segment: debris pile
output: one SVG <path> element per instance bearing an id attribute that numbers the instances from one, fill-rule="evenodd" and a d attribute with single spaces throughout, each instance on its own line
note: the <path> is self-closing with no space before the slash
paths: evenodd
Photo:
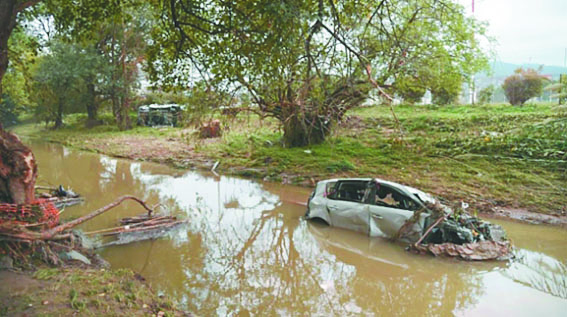
<path id="1" fill-rule="evenodd" d="M 453 213 L 438 225 L 432 229 L 430 234 L 424 239 L 424 243 L 440 244 L 441 243 L 451 243 L 459 245 L 484 241 L 502 241 L 506 240 L 506 234 L 500 225 L 495 225 L 464 213 L 458 215 Z"/>
<path id="2" fill-rule="evenodd" d="M 83 199 L 80 195 L 76 193 L 70 188 L 65 189 L 61 184 L 57 187 L 53 187 L 37 186 L 35 188 L 36 196 L 46 201 L 50 201 L 54 204 L 57 209 L 63 209 L 63 208 L 81 203 Z"/>
<path id="3" fill-rule="evenodd" d="M 426 223 L 430 223 L 424 233 L 418 241 L 410 246 L 410 250 L 416 251 L 419 253 L 432 254 L 436 256 L 447 256 L 459 258 L 465 260 L 507 260 L 513 257 L 510 242 L 507 238 L 505 232 L 501 226 L 489 223 L 478 218 L 470 215 L 461 209 L 458 212 L 448 211 L 439 204 L 429 204 L 425 207 L 431 211 L 431 215 Z"/>

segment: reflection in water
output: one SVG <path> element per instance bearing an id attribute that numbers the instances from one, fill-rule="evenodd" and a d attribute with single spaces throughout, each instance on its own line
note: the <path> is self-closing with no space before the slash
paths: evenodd
<path id="1" fill-rule="evenodd" d="M 97 155 L 66 150 L 58 146 L 37 144 L 32 147 L 40 164 L 40 185 L 69 185 L 87 198 L 85 204 L 78 208 L 68 208 L 63 215 L 67 217 L 76 217 L 110 202 L 120 195 L 131 194 L 143 198 L 151 204 L 163 203 L 167 212 L 189 219 L 188 225 L 173 231 L 165 237 L 105 248 L 100 252 L 115 267 L 129 267 L 145 276 L 154 287 L 177 298 L 188 309 L 203 315 L 252 314 L 379 315 L 413 315 L 528 314 L 536 312 L 557 315 L 564 313 L 567 302 L 565 298 L 565 264 L 567 252 L 564 247 L 567 238 L 563 232 L 555 229 L 503 223 L 519 249 L 520 260 L 512 263 L 468 263 L 413 255 L 404 251 L 402 247 L 384 240 L 300 220 L 304 207 L 287 204 L 286 201 L 304 201 L 309 193 L 308 189 L 260 183 L 248 180 L 226 177 L 214 178 L 192 172 L 180 172 L 161 166 L 113 159 Z M 139 206 L 129 204 L 85 224 L 82 230 L 94 230 L 115 225 L 119 218 L 140 213 Z M 537 299 L 536 304 L 528 304 L 531 299 Z"/>
<path id="2" fill-rule="evenodd" d="M 558 297 L 560 298 L 567 299 L 567 266 L 556 259 L 541 253 L 531 251 L 523 249 L 516 252 L 518 260 L 503 274 L 517 282 L 527 286 Z"/>

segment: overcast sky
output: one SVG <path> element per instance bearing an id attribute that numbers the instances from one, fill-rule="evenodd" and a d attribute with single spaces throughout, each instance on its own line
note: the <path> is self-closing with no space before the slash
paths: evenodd
<path id="1" fill-rule="evenodd" d="M 489 34 L 496 39 L 496 60 L 509 63 L 522 64 L 528 63 L 561 66 L 565 66 L 565 51 L 567 47 L 567 0 L 474 0 L 475 4 L 474 16 L 478 19 L 489 23 L 488 30 Z M 464 5 L 467 13 L 471 14 L 472 0 L 457 0 Z"/>

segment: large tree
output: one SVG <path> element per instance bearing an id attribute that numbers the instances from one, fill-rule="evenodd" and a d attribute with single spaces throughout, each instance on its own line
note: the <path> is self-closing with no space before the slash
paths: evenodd
<path id="1" fill-rule="evenodd" d="M 38 115 L 42 116 L 49 121 L 55 122 L 55 128 L 61 127 L 63 123 L 63 115 L 70 112 L 77 112 L 86 110 L 90 120 L 96 120 L 96 113 L 97 107 L 95 99 L 96 95 L 95 87 L 104 82 L 105 77 L 110 77 L 107 73 L 103 58 L 95 50 L 88 46 L 66 43 L 54 38 L 49 45 L 49 54 L 41 57 L 33 73 L 32 97 L 38 105 Z"/>
<path id="2" fill-rule="evenodd" d="M 96 122 L 96 115 L 98 107 L 96 96 L 109 100 L 116 122 L 120 129 L 130 129 L 131 123 L 128 115 L 134 88 L 138 82 L 138 66 L 144 59 L 144 51 L 151 31 L 153 27 L 153 7 L 142 1 L 135 0 L 117 1 L 111 0 L 85 1 L 78 5 L 71 1 L 65 0 L 51 0 L 46 2 L 45 14 L 52 16 L 59 34 L 70 42 L 79 43 L 98 53 L 103 58 L 104 64 L 98 70 L 97 74 L 93 73 L 89 78 L 87 88 L 85 101 L 89 121 Z"/>
<path id="3" fill-rule="evenodd" d="M 9 60 L 9 54 L 8 56 L 9 48 L 8 42 L 12 32 L 17 25 L 18 15 L 25 9 L 38 3 L 41 0 L 31 0 L 27 1 L 21 0 L 0 0 L 0 97 L 2 94 L 2 80 L 8 68 Z"/>
<path id="4" fill-rule="evenodd" d="M 0 201 L 18 203 L 29 203 L 34 200 L 34 186 L 37 173 L 37 169 L 32 152 L 20 142 L 16 136 L 3 130 L 0 124 Z M 3 79 L 9 64 L 9 40 L 13 31 L 18 25 L 18 19 L 26 9 L 38 4 L 42 0 L 0 0 L 0 99 L 2 94 Z M 75 14 L 63 13 L 56 16 L 56 22 L 81 21 L 75 25 L 82 26 L 91 19 L 105 17 L 102 13 L 116 7 L 116 2 L 111 0 L 93 1 L 82 1 L 79 6 L 74 2 L 62 0 L 51 0 L 46 2 L 48 12 L 61 12 L 53 9 L 73 8 Z"/>
<path id="5" fill-rule="evenodd" d="M 442 65 L 458 65 L 458 71 L 463 74 L 472 71 L 471 66 L 484 57 L 477 48 L 474 33 L 482 31 L 481 27 L 473 21 L 464 17 L 462 7 L 448 0 L 418 0 L 409 2 L 398 0 L 336 2 L 332 0 L 284 1 L 241 1 L 237 2 L 172 0 L 162 2 L 166 20 L 162 31 L 154 37 L 155 48 L 150 56 L 154 62 L 148 67 L 155 80 L 178 83 L 182 77 L 199 73 L 227 87 L 247 89 L 262 113 L 276 117 L 281 122 L 284 132 L 284 143 L 289 146 L 299 146 L 323 141 L 335 122 L 350 108 L 359 105 L 366 97 L 371 86 L 384 86 L 394 81 L 396 77 L 421 65 L 440 51 L 450 59 Z M 189 60 L 193 67 L 189 72 L 178 71 L 179 61 L 186 65 Z"/>

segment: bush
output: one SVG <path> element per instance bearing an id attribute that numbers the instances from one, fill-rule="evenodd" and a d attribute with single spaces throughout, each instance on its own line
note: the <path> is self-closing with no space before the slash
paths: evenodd
<path id="1" fill-rule="evenodd" d="M 412 104 L 419 103 L 422 99 L 426 92 L 426 88 L 421 84 L 418 78 L 407 76 L 396 81 L 395 86 L 395 90 L 396 94 L 400 96 L 406 103 Z"/>
<path id="2" fill-rule="evenodd" d="M 441 87 L 441 88 L 434 90 L 431 91 L 432 95 L 432 102 L 437 105 L 446 105 L 454 103 L 458 101 L 458 97 L 460 92 L 460 88 L 456 89 L 452 87 Z"/>
<path id="3" fill-rule="evenodd" d="M 537 70 L 531 69 L 524 70 L 520 68 L 515 71 L 515 74 L 507 77 L 502 87 L 504 90 L 507 100 L 513 105 L 523 105 L 527 100 L 541 95 L 543 90 L 543 84 L 546 78 L 540 75 Z"/>
<path id="4" fill-rule="evenodd" d="M 480 90 L 479 95 L 479 103 L 482 104 L 487 104 L 491 102 L 494 94 L 494 90 L 495 90 L 493 85 L 490 85 Z"/>

